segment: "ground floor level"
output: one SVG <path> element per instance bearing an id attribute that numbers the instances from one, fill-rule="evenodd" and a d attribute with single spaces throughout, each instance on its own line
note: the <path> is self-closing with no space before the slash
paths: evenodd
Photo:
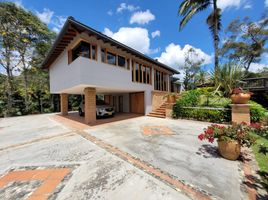
<path id="1" fill-rule="evenodd" d="M 196 137 L 209 123 L 183 120 L 175 120 L 154 118 L 133 114 L 118 114 L 115 118 L 99 119 L 97 124 L 89 125 L 75 111 L 65 116 L 57 114 L 38 115 L 0 119 L 0 199 L 131 199 L 209 199 L 213 198 L 220 199 L 248 199 L 249 195 L 248 191 L 247 177 L 249 169 L 245 173 L 243 161 L 229 161 L 218 156 L 216 144 L 202 143 Z"/>
<path id="2" fill-rule="evenodd" d="M 114 90 L 105 89 L 99 90 L 93 87 L 85 87 L 83 93 L 79 94 L 81 97 L 78 101 L 79 101 L 79 105 L 82 109 L 81 115 L 83 112 L 85 123 L 90 124 L 95 124 L 98 116 L 98 108 L 101 106 L 97 104 L 101 100 L 107 105 L 112 107 L 115 113 L 129 113 L 134 114 L 147 115 L 154 110 L 158 108 L 166 102 L 166 96 L 168 92 L 161 91 L 143 90 L 140 91 Z M 69 93 L 60 93 L 61 115 L 68 115 L 68 99 Z M 83 103 L 80 105 L 81 101 Z"/>

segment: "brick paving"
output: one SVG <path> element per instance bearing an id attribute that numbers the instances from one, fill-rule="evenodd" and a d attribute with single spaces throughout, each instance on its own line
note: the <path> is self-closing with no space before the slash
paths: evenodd
<path id="1" fill-rule="evenodd" d="M 174 133 L 171 129 L 166 126 L 144 126 L 141 128 L 142 130 L 143 135 L 151 136 L 156 135 L 173 135 Z"/>
<path id="2" fill-rule="evenodd" d="M 71 172 L 71 168 L 58 168 L 50 169 L 52 168 L 48 169 L 41 169 L 23 170 L 19 170 L 11 171 L 6 174 L 0 178 L 0 190 L 4 193 L 10 183 L 18 183 L 23 182 L 29 184 L 33 181 L 37 181 L 41 182 L 40 186 L 36 188 L 32 187 L 33 191 L 28 191 L 32 194 L 26 199 L 31 200 L 44 200 L 48 198 L 62 181 L 67 174 Z M 14 191 L 18 190 L 21 186 L 19 184 L 14 190 Z"/>

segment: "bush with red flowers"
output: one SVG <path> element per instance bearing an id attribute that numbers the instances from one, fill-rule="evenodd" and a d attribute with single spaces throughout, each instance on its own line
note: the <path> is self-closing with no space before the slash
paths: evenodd
<path id="1" fill-rule="evenodd" d="M 204 129 L 204 132 L 199 135 L 197 139 L 203 140 L 207 140 L 212 143 L 213 143 L 216 138 L 219 141 L 224 141 L 233 140 L 238 142 L 241 146 L 245 146 L 250 147 L 253 143 L 254 145 L 256 138 L 249 134 L 251 133 L 252 127 L 243 122 L 242 123 L 229 126 L 223 126 L 221 125 L 213 124 Z"/>
<path id="2" fill-rule="evenodd" d="M 253 95 L 253 93 L 248 91 L 243 90 L 240 86 L 239 88 L 234 88 L 231 93 L 232 94 L 240 94 L 240 93 Z"/>

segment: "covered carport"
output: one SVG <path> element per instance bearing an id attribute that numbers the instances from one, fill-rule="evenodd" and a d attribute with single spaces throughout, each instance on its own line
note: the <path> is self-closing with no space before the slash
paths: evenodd
<path id="1" fill-rule="evenodd" d="M 84 87 L 84 89 L 80 88 L 74 88 L 65 92 L 60 94 L 61 98 L 60 97 L 61 103 L 61 113 L 64 117 L 68 115 L 68 94 L 84 94 L 84 103 L 85 108 L 84 119 L 83 119 L 85 124 L 96 124 L 97 119 L 96 116 L 96 107 L 97 109 L 96 100 L 96 95 L 103 95 L 104 100 L 107 105 L 111 105 L 115 108 L 116 116 L 121 115 L 119 118 L 121 121 L 124 116 L 127 118 L 131 115 L 126 114 L 143 115 L 145 114 L 145 101 L 144 96 L 145 96 L 143 91 L 137 91 L 115 90 L 103 88 Z M 81 119 L 77 120 L 81 122 Z"/>

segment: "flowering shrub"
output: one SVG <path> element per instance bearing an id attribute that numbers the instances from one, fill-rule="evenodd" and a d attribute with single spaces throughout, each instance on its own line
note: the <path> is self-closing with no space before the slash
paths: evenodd
<path id="1" fill-rule="evenodd" d="M 240 94 L 240 93 L 253 95 L 253 93 L 251 92 L 245 91 L 240 87 L 238 88 L 234 88 L 231 93 L 232 94 Z"/>
<path id="2" fill-rule="evenodd" d="M 251 127 L 251 131 L 257 135 L 268 140 L 268 129 L 267 125 L 266 127 L 264 126 L 260 123 L 252 123 L 250 127 Z M 268 155 L 268 146 L 263 144 L 262 143 L 259 147 L 259 152 L 264 154 L 267 155 Z"/>
<path id="3" fill-rule="evenodd" d="M 213 143 L 216 138 L 219 141 L 226 141 L 233 140 L 238 142 L 241 146 L 245 146 L 250 147 L 255 141 L 255 137 L 251 136 L 250 133 L 252 129 L 252 127 L 247 125 L 246 123 L 242 122 L 242 123 L 229 126 L 225 126 L 214 124 L 211 125 L 204 129 L 204 132 L 199 135 L 197 139 L 203 140 L 207 140 L 212 143 Z"/>

